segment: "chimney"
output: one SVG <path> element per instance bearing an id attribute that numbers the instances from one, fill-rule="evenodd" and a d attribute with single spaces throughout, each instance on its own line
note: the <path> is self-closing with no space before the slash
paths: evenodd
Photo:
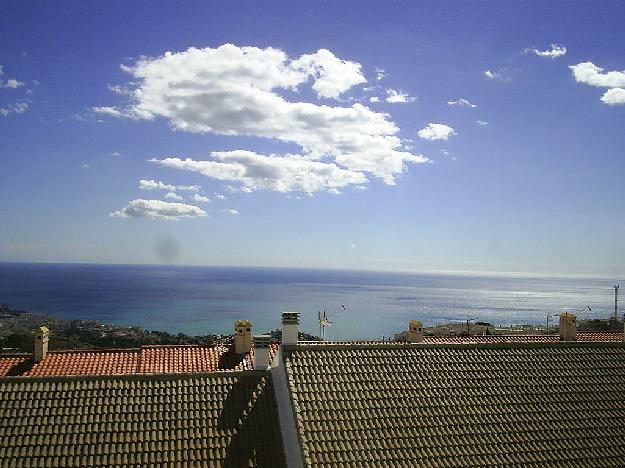
<path id="1" fill-rule="evenodd" d="M 46 326 L 42 326 L 37 329 L 36 334 L 35 342 L 34 361 L 39 362 L 45 359 L 48 351 L 49 330 Z"/>
<path id="2" fill-rule="evenodd" d="M 565 312 L 561 314 L 560 313 L 559 330 L 560 341 L 576 341 L 576 316 L 568 313 L 569 312 Z"/>
<path id="3" fill-rule="evenodd" d="M 235 345 L 235 353 L 240 354 L 248 353 L 251 349 L 252 345 L 252 323 L 248 320 L 237 320 L 235 323 L 235 335 L 234 339 Z"/>
<path id="4" fill-rule="evenodd" d="M 270 335 L 257 335 L 253 337 L 254 345 L 254 370 L 265 370 L 270 367 L 269 362 L 270 340 Z"/>
<path id="5" fill-rule="evenodd" d="M 298 332 L 299 318 L 300 314 L 297 312 L 282 312 L 282 345 L 293 345 L 298 343 Z"/>
<path id="6" fill-rule="evenodd" d="M 424 336 L 423 330 L 423 326 L 421 322 L 417 320 L 412 320 L 409 322 L 408 339 L 409 343 L 419 343 L 423 342 Z"/>

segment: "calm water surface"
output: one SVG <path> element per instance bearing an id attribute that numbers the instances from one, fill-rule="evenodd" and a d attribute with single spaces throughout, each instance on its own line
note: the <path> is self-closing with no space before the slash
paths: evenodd
<path id="1" fill-rule="evenodd" d="M 613 308 L 612 279 L 502 277 L 339 271 L 263 268 L 163 266 L 143 265 L 27 264 L 0 263 L 0 301 L 18 309 L 52 314 L 66 318 L 92 319 L 120 324 L 141 325 L 149 329 L 198 334 L 231 332 L 234 319 L 250 318 L 258 332 L 280 327 L 280 311 L 301 311 L 303 330 L 317 334 L 317 311 L 324 308 L 333 315 L 333 325 L 327 332 L 328 338 L 380 338 L 405 329 L 408 319 L 417 318 L 429 325 L 439 322 L 472 318 L 497 324 L 526 323 L 544 323 L 546 315 L 556 313 L 567 307 L 580 309 L 589 305 L 598 316 L 607 317 Z M 347 312 L 338 312 L 341 304 L 347 305 Z"/>

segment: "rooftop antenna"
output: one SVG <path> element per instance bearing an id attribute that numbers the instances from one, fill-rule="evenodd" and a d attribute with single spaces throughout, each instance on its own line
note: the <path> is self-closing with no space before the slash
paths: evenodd
<path id="1" fill-rule="evenodd" d="M 325 309 L 318 311 L 319 331 L 319 335 L 322 341 L 325 340 L 325 328 L 331 326 L 333 322 L 329 319 L 332 317 L 328 315 Z M 335 312 L 348 311 L 345 305 L 341 304 L 340 308 Z"/>
<path id="2" fill-rule="evenodd" d="M 477 320 L 480 317 L 468 318 L 468 316 L 466 321 L 467 327 L 467 335 L 470 335 L 470 322 Z"/>
<path id="3" fill-rule="evenodd" d="M 618 314 L 617 316 L 618 310 L 618 295 L 620 286 L 619 285 L 615 285 L 613 286 L 614 290 L 614 319 L 617 320 L 618 320 Z"/>

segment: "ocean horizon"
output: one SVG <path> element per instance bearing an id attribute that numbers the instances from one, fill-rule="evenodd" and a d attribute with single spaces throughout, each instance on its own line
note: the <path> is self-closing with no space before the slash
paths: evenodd
<path id="1" fill-rule="evenodd" d="M 319 310 L 326 310 L 333 323 L 326 331 L 327 339 L 369 339 L 387 337 L 406 329 L 408 320 L 419 319 L 426 325 L 471 319 L 501 325 L 529 323 L 544 324 L 547 316 L 565 310 L 583 310 L 590 305 L 592 313 L 578 312 L 579 318 L 608 318 L 613 312 L 613 279 L 596 277 L 560 276 L 533 276 L 525 274 L 507 274 L 428 272 L 355 271 L 305 268 L 156 265 L 144 264 L 32 263 L 0 263 L 0 303 L 6 303 L 12 308 L 58 316 L 67 319 L 95 320 L 122 325 L 139 325 L 148 329 L 196 335 L 232 332 L 234 320 L 244 318 L 253 321 L 255 332 L 263 332 L 280 327 L 280 311 L 297 311 L 301 313 L 301 330 L 318 335 L 317 315 Z"/>

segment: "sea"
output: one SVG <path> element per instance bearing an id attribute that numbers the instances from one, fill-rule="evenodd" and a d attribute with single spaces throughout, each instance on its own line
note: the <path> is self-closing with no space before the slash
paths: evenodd
<path id="1" fill-rule="evenodd" d="M 15 309 L 49 314 L 68 319 L 94 320 L 122 325 L 139 325 L 146 329 L 198 335 L 232 333 L 235 319 L 250 319 L 257 333 L 280 328 L 281 311 L 296 311 L 301 313 L 300 330 L 319 335 L 318 313 L 324 310 L 332 323 L 326 330 L 326 339 L 385 339 L 407 328 L 410 319 L 420 319 L 426 326 L 444 322 L 480 321 L 500 325 L 532 323 L 544 324 L 547 316 L 566 310 L 579 310 L 578 318 L 608 318 L 613 311 L 613 279 L 557 277 L 493 276 L 472 274 L 406 273 L 304 269 L 138 265 L 0 263 L 0 301 Z M 589 306 L 593 312 L 581 312 Z"/>

